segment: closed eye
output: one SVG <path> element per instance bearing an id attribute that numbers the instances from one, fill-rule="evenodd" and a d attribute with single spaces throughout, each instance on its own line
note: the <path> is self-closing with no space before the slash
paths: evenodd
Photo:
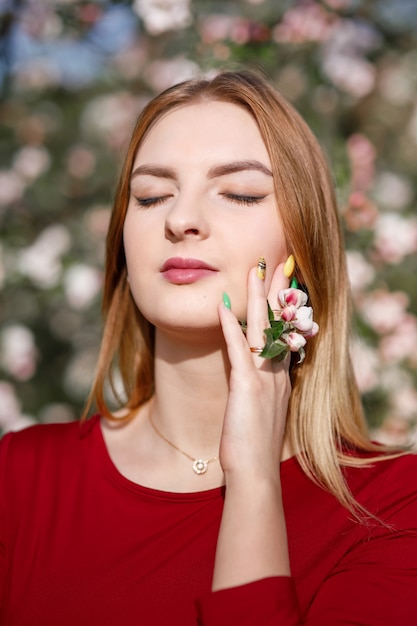
<path id="1" fill-rule="evenodd" d="M 135 197 L 136 200 L 139 206 L 142 207 L 146 208 L 158 205 L 163 203 L 169 196 L 158 196 L 156 197 Z"/>
<path id="2" fill-rule="evenodd" d="M 254 196 L 237 194 L 227 193 L 223 193 L 222 196 L 234 203 L 242 205 L 251 206 L 259 203 L 267 196 L 263 195 L 259 196 Z"/>

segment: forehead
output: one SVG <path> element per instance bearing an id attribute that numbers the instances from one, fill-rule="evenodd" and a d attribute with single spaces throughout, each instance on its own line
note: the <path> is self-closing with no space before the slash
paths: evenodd
<path id="1" fill-rule="evenodd" d="M 251 158 L 256 157 L 269 162 L 269 157 L 257 124 L 251 113 L 242 106 L 228 102 L 218 101 L 206 101 L 178 107 L 166 113 L 155 122 L 145 136 L 138 150 L 137 156 L 140 160 L 150 158 L 157 153 L 169 155 L 173 152 L 178 154 L 202 152 L 212 152 L 213 157 L 222 153 L 233 158 Z"/>

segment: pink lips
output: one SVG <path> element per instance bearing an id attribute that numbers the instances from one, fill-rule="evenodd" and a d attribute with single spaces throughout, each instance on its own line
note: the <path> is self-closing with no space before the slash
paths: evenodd
<path id="1" fill-rule="evenodd" d="M 181 258 L 170 258 L 163 264 L 160 271 L 165 279 L 169 282 L 180 285 L 183 284 L 190 284 L 208 276 L 212 276 L 219 270 L 198 259 L 186 258 Z"/>

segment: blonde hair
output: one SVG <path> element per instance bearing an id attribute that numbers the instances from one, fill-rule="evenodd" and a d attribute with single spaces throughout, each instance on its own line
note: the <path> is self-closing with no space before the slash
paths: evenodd
<path id="1" fill-rule="evenodd" d="M 351 309 L 343 240 L 339 220 L 333 184 L 326 160 L 316 139 L 305 122 L 290 104 L 261 77 L 250 72 L 224 72 L 210 80 L 191 80 L 172 87 L 153 99 L 143 110 L 134 129 L 118 185 L 108 233 L 103 308 L 105 320 L 104 333 L 96 374 L 85 412 L 84 418 L 93 403 L 101 414 L 112 420 L 113 416 L 106 401 L 104 389 L 109 380 L 116 396 L 128 409 L 127 419 L 153 395 L 153 361 L 154 329 L 143 317 L 133 301 L 127 280 L 123 240 L 123 226 L 129 199 L 129 181 L 136 153 L 146 133 L 161 116 L 174 108 L 211 100 L 229 102 L 245 108 L 256 120 L 271 160 L 276 195 L 289 251 L 296 257 L 298 277 L 306 287 L 321 332 L 308 343 L 304 364 L 291 368 L 292 390 L 288 412 L 287 431 L 295 450 L 303 451 L 298 455 L 302 468 L 310 477 L 332 493 L 349 509 L 354 510 L 356 505 L 343 477 L 343 465 L 361 465 L 381 458 L 381 447 L 370 442 L 350 358 Z M 118 396 L 114 379 L 115 364 L 122 379 L 125 402 Z M 359 450 L 367 453 L 365 459 L 351 453 Z"/>

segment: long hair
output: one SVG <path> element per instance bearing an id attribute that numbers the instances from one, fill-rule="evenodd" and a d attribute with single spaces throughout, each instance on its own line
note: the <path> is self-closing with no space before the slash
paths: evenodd
<path id="1" fill-rule="evenodd" d="M 119 181 L 107 238 L 107 252 L 103 301 L 104 333 L 97 369 L 85 415 L 93 403 L 101 414 L 112 420 L 112 415 L 105 398 L 105 389 L 109 382 L 115 394 L 128 409 L 127 420 L 153 395 L 153 368 L 154 329 L 141 315 L 132 298 L 127 280 L 126 265 L 123 243 L 123 227 L 129 199 L 129 180 L 138 149 L 144 137 L 160 117 L 169 111 L 182 106 L 210 101 L 228 102 L 243 107 L 252 115 L 258 126 L 271 160 L 276 196 L 288 249 L 296 258 L 298 279 L 305 285 L 321 332 L 308 343 L 305 360 L 301 366 L 292 366 L 290 371 L 292 387 L 287 419 L 287 433 L 304 470 L 310 477 L 332 493 L 351 510 L 356 506 L 343 477 L 343 465 L 362 465 L 366 461 L 351 452 L 355 450 L 367 451 L 366 462 L 379 459 L 381 449 L 370 442 L 350 358 L 351 307 L 343 239 L 340 227 L 333 183 L 326 160 L 316 139 L 305 122 L 290 104 L 260 76 L 247 72 L 224 72 L 209 80 L 190 80 L 170 88 L 155 98 L 144 108 L 135 126 Z M 121 378 L 124 400 L 118 393 L 114 375 L 116 365 Z"/>

